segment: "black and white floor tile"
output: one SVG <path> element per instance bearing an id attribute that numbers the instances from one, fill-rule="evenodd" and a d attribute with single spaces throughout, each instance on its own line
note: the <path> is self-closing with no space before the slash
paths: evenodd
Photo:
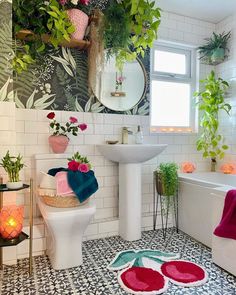
<path id="1" fill-rule="evenodd" d="M 211 260 L 211 250 L 182 232 L 176 233 L 174 229 L 169 229 L 166 241 L 163 240 L 162 234 L 161 230 L 143 232 L 142 239 L 134 242 L 128 242 L 123 240 L 118 236 L 102 239 L 88 241 L 83 243 L 83 265 L 78 267 L 60 271 L 56 271 L 52 269 L 49 261 L 46 256 L 39 256 L 34 258 L 34 271 L 31 277 L 28 274 L 28 259 L 19 260 L 17 266 L 5 266 L 1 274 L 1 287 L 0 294 L 5 295 L 14 295 L 18 294 L 23 295 L 96 295 L 125 295 L 127 293 L 119 287 L 115 272 L 107 271 L 107 266 L 117 252 L 128 249 L 145 249 L 149 248 L 163 250 L 170 252 L 181 253 L 181 258 L 195 262 L 203 266 L 208 271 L 209 279 L 207 283 L 199 287 L 185 288 L 172 285 L 171 283 L 165 295 L 236 295 L 236 277 L 228 273 L 215 265 Z"/>

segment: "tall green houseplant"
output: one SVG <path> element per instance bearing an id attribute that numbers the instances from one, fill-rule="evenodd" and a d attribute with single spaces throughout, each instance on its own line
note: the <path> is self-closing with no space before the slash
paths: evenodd
<path id="1" fill-rule="evenodd" d="M 214 71 L 211 72 L 206 79 L 200 81 L 203 90 L 199 92 L 195 92 L 194 96 L 198 100 L 197 102 L 198 108 L 200 112 L 200 135 L 197 141 L 197 150 L 203 152 L 203 158 L 211 158 L 211 171 L 215 171 L 217 159 L 222 159 L 223 158 L 228 147 L 224 142 L 224 137 L 220 134 L 219 129 L 219 115 L 220 111 L 225 111 L 229 116 L 231 108 L 230 104 L 225 102 L 225 96 L 226 92 L 229 87 L 229 84 L 221 78 L 217 78 Z"/>

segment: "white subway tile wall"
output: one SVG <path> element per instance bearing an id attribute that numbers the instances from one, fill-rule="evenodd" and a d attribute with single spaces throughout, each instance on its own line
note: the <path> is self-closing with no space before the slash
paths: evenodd
<path id="1" fill-rule="evenodd" d="M 80 122 L 88 123 L 89 128 L 84 132 L 80 132 L 79 136 L 71 138 L 67 153 L 73 153 L 77 151 L 88 156 L 92 163 L 100 186 L 99 190 L 95 195 L 97 210 L 94 218 L 85 233 L 84 239 L 93 239 L 118 234 L 119 221 L 118 216 L 118 165 L 105 159 L 99 152 L 95 146 L 96 144 L 103 143 L 107 140 L 121 140 L 121 128 L 125 126 L 130 127 L 133 131 L 137 131 L 137 125 L 141 125 L 144 133 L 144 143 L 168 143 L 167 149 L 157 157 L 143 164 L 142 171 L 142 226 L 143 230 L 151 229 L 153 220 L 153 194 L 152 173 L 160 162 L 174 161 L 179 164 L 184 161 L 192 161 L 196 163 L 198 170 L 208 170 L 209 166 L 208 161 L 202 159 L 201 154 L 197 152 L 195 147 L 196 135 L 166 134 L 151 134 L 149 130 L 149 116 L 137 116 L 110 114 L 84 113 L 56 111 L 56 117 L 59 122 L 66 122 L 70 116 L 76 116 Z M 33 155 L 51 152 L 48 145 L 49 125 L 46 116 L 49 111 L 41 110 L 15 109 L 13 103 L 0 102 L 0 121 L 4 123 L 0 129 L 0 141 L 1 147 L 0 156 L 4 155 L 8 148 L 12 152 L 22 154 L 27 165 L 24 171 L 23 179 L 27 180 L 34 175 L 34 168 Z M 165 40 L 185 43 L 196 46 L 202 44 L 205 37 L 209 37 L 216 28 L 214 24 L 174 14 L 163 12 L 162 21 L 159 32 L 159 38 Z M 45 249 L 45 231 L 39 211 L 36 207 L 34 212 L 36 219 L 34 228 L 35 232 L 34 241 L 34 255 L 42 254 Z M 5 262 L 12 263 L 15 259 L 27 256 L 27 240 L 13 249 L 5 257 Z M 28 214 L 28 197 L 22 193 L 18 197 L 18 203 L 24 203 L 26 208 L 26 218 Z M 204 77 L 213 68 L 210 66 L 200 65 L 200 77 Z M 234 68 L 231 63 L 230 70 L 236 76 L 235 60 L 236 56 L 236 38 L 234 44 Z M 236 141 L 232 139 L 233 135 L 231 130 L 231 152 L 234 151 L 234 158 L 236 153 Z M 226 124 L 226 128 L 231 129 L 231 122 L 235 128 L 235 119 Z M 129 142 L 134 143 L 134 136 L 130 134 Z M 227 75 L 227 68 L 222 67 L 222 71 Z M 230 26 L 230 22 L 226 22 L 225 26 Z M 236 115 L 236 109 L 234 108 L 234 115 Z M 158 223 L 160 227 L 160 217 Z"/>

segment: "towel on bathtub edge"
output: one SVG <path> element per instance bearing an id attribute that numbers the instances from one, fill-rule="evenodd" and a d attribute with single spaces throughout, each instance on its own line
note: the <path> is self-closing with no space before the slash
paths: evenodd
<path id="1" fill-rule="evenodd" d="M 224 207 L 222 217 L 220 222 L 218 226 L 215 228 L 214 233 L 215 235 L 220 237 L 234 239 L 236 240 L 236 190 L 231 190 L 227 192 L 225 199 Z"/>

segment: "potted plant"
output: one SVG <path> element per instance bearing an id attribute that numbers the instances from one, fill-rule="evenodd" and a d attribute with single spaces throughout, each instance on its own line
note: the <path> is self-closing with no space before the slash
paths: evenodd
<path id="1" fill-rule="evenodd" d="M 30 0 L 15 0 L 13 3 L 13 34 L 16 39 L 20 32 L 24 32 L 26 36 L 24 40 L 15 42 L 15 56 L 13 60 L 13 68 L 19 73 L 28 69 L 29 64 L 33 63 L 42 56 L 46 49 L 45 43 L 51 43 L 56 49 L 60 43 L 66 41 L 70 41 L 71 35 L 75 31 L 75 27 L 70 20 L 67 12 L 64 6 L 56 0 L 43 1 L 43 0 L 36 1 Z"/>
<path id="2" fill-rule="evenodd" d="M 157 31 L 160 24 L 160 9 L 155 6 L 155 1 L 150 2 L 147 0 L 124 0 L 122 1 L 110 1 L 110 5 L 104 12 L 105 16 L 104 17 L 103 35 L 104 47 L 109 50 L 111 54 L 115 54 L 117 67 L 121 70 L 125 61 L 133 61 L 138 55 L 145 56 L 145 50 L 153 46 L 153 42 L 157 37 Z"/>
<path id="3" fill-rule="evenodd" d="M 169 163 L 161 163 L 156 171 L 154 171 L 154 179 L 156 187 L 156 190 L 159 196 L 160 196 L 161 214 L 162 227 L 164 238 L 166 237 L 168 223 L 169 215 L 170 210 L 173 209 L 174 214 L 175 218 L 176 228 L 178 229 L 177 203 L 178 181 L 178 168 L 177 163 L 171 162 Z M 154 222 L 154 229 L 156 224 L 157 208 L 154 208 L 155 213 Z M 154 200 L 154 207 L 157 207 L 158 202 Z M 163 221 L 165 217 L 165 222 Z"/>
<path id="4" fill-rule="evenodd" d="M 217 158 L 222 159 L 228 147 L 224 142 L 224 138 L 223 135 L 219 134 L 219 122 L 218 117 L 220 111 L 225 111 L 229 116 L 231 108 L 230 104 L 225 102 L 225 93 L 229 86 L 229 84 L 221 78 L 216 78 L 214 71 L 211 72 L 206 79 L 200 81 L 203 87 L 202 91 L 194 93 L 194 97 L 198 99 L 197 104 L 201 115 L 200 126 L 200 135 L 197 141 L 197 150 L 203 152 L 203 158 L 211 158 L 211 171 L 216 171 L 216 166 Z"/>
<path id="5" fill-rule="evenodd" d="M 89 20 L 89 16 L 91 12 L 91 8 L 89 4 L 90 0 L 60 0 L 60 4 L 65 8 L 69 18 L 71 22 L 75 28 L 75 30 L 71 35 L 71 37 L 77 40 L 82 40 L 84 37 L 86 29 L 88 25 Z"/>
<path id="6" fill-rule="evenodd" d="M 55 114 L 54 112 L 50 112 L 47 116 L 47 117 L 50 121 L 50 127 L 53 131 L 53 133 L 49 138 L 49 144 L 51 147 L 53 152 L 56 153 L 64 153 L 68 145 L 69 141 L 67 134 L 71 133 L 72 135 L 77 136 L 79 129 L 83 132 L 86 128 L 87 130 L 87 125 L 84 123 L 78 124 L 78 120 L 74 117 L 70 117 L 69 120 L 64 126 L 57 122 L 55 118 Z"/>
<path id="7" fill-rule="evenodd" d="M 202 59 L 205 63 L 214 65 L 219 64 L 219 63 L 224 61 L 227 56 L 227 52 L 228 54 L 229 50 L 227 47 L 228 42 L 231 36 L 231 32 L 229 31 L 228 33 L 222 32 L 224 33 L 216 34 L 214 31 L 212 37 L 208 38 L 204 38 L 207 42 L 203 45 L 199 47 L 198 48 L 200 55 L 200 59 Z"/>
<path id="8" fill-rule="evenodd" d="M 20 181 L 19 174 L 20 170 L 24 167 L 24 164 L 22 162 L 22 156 L 19 154 L 17 157 L 13 156 L 11 156 L 8 150 L 6 154 L 2 159 L 0 165 L 7 172 L 9 180 L 6 184 L 7 188 L 12 189 L 17 189 L 22 187 L 24 182 Z"/>

